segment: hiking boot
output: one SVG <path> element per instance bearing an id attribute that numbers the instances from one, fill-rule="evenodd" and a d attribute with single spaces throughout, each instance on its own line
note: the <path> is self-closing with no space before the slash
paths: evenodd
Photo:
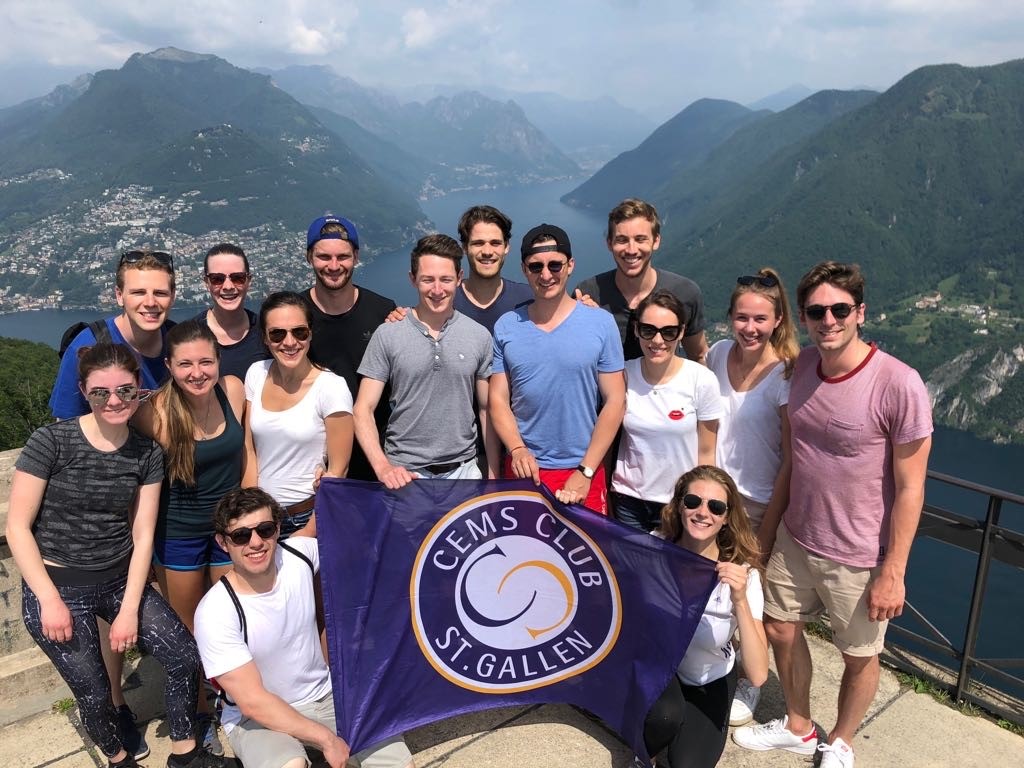
<path id="1" fill-rule="evenodd" d="M 172 754 L 167 759 L 167 768 L 228 768 L 229 763 L 226 758 L 212 754 L 207 750 L 201 746 L 197 746 L 190 754 L 190 759 L 186 761 L 180 760 L 180 756 Z"/>
<path id="2" fill-rule="evenodd" d="M 813 755 L 816 749 L 818 736 L 816 728 L 812 727 L 811 731 L 806 736 L 798 736 L 787 729 L 788 715 L 782 718 L 770 721 L 766 723 L 742 727 L 735 730 L 732 735 L 733 741 L 738 745 L 746 749 L 757 751 L 765 751 L 775 749 L 780 749 L 802 755 Z"/>
<path id="3" fill-rule="evenodd" d="M 738 683 L 734 699 L 731 705 L 729 722 L 729 726 L 742 726 L 752 721 L 760 696 L 760 688 L 753 686 L 749 680 L 741 678 Z"/>
<path id="4" fill-rule="evenodd" d="M 136 760 L 140 760 L 150 755 L 150 749 L 141 731 L 137 728 L 136 723 L 137 718 L 128 705 L 121 705 L 116 709 L 117 719 L 117 727 L 122 745 L 126 752 Z"/>
<path id="5" fill-rule="evenodd" d="M 196 741 L 208 751 L 215 756 L 224 756 L 224 748 L 219 738 L 217 721 L 212 715 L 205 713 L 198 713 L 196 720 Z"/>
<path id="6" fill-rule="evenodd" d="M 832 744 L 820 744 L 817 749 L 821 755 L 820 768 L 854 768 L 854 754 L 852 749 L 841 738 L 836 738 Z"/>

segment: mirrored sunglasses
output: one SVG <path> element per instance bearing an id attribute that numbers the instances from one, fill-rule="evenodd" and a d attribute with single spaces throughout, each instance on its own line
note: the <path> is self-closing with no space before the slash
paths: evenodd
<path id="1" fill-rule="evenodd" d="M 143 403 L 154 393 L 150 390 L 144 390 L 135 385 L 123 385 L 112 390 L 98 387 L 90 390 L 86 393 L 86 398 L 90 405 L 97 408 L 105 407 L 114 393 L 121 401 L 126 403 L 138 400 Z"/>
<path id="2" fill-rule="evenodd" d="M 296 341 L 303 342 L 309 339 L 311 334 L 311 329 L 307 326 L 300 326 L 289 329 L 283 328 L 275 328 L 267 330 L 267 336 L 270 342 L 277 344 L 283 342 L 289 332 Z"/>
<path id="3" fill-rule="evenodd" d="M 698 508 L 706 501 L 708 510 L 713 514 L 717 516 L 722 516 L 727 512 L 728 508 L 726 502 L 716 499 L 705 499 L 697 494 L 688 493 L 683 496 L 683 504 L 686 509 L 693 510 Z"/>
<path id="4" fill-rule="evenodd" d="M 263 540 L 267 540 L 275 536 L 279 527 L 274 521 L 264 521 L 253 527 L 240 527 L 230 531 L 225 531 L 224 536 L 237 546 L 243 546 L 249 543 L 253 531 Z"/>

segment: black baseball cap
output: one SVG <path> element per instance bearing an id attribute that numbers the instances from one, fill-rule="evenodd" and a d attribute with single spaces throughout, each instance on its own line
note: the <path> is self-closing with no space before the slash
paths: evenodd
<path id="1" fill-rule="evenodd" d="M 524 235 L 521 246 L 521 257 L 524 262 L 529 256 L 540 253 L 555 252 L 564 254 L 567 258 L 572 259 L 572 254 L 570 241 L 566 232 L 558 226 L 544 223 L 532 228 Z M 555 245 L 546 244 L 538 245 L 532 244 L 539 239 L 555 239 Z"/>

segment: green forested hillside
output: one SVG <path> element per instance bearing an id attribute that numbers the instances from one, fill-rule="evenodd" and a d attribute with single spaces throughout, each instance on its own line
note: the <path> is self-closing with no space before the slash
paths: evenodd
<path id="1" fill-rule="evenodd" d="M 0 337 L 0 450 L 6 450 L 22 446 L 33 430 L 52 420 L 48 406 L 48 400 L 58 366 L 58 359 L 53 349 L 43 344 Z"/>

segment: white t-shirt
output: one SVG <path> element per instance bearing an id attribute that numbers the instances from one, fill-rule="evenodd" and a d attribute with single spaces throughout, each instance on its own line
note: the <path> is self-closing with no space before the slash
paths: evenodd
<path id="1" fill-rule="evenodd" d="M 675 483 L 679 476 L 696 466 L 698 457 L 697 422 L 720 419 L 723 410 L 718 384 L 713 374 L 705 366 L 687 360 L 674 378 L 663 384 L 652 386 L 644 378 L 641 371 L 642 358 L 626 361 L 627 402 L 618 454 L 612 480 L 612 490 L 643 500 L 664 503 L 670 500 Z"/>
<path id="2" fill-rule="evenodd" d="M 249 421 L 257 460 L 259 485 L 285 507 L 299 502 L 313 495 L 313 483 L 316 467 L 323 461 L 326 447 L 326 431 L 324 419 L 331 414 L 352 412 L 353 400 L 345 380 L 328 370 L 321 370 L 303 397 L 297 404 L 283 411 L 268 411 L 262 405 L 262 392 L 272 360 L 255 362 L 247 371 L 245 382 L 246 399 L 249 403 Z"/>
<path id="3" fill-rule="evenodd" d="M 730 588 L 725 584 L 719 582 L 709 599 L 696 631 L 683 659 L 678 666 L 677 673 L 682 681 L 689 685 L 701 685 L 725 676 L 731 671 L 735 663 L 735 653 L 731 639 L 736 631 L 738 623 L 734 615 Z M 746 590 L 747 601 L 754 619 L 762 621 L 764 600 L 759 572 L 754 568 L 749 568 Z"/>
<path id="4" fill-rule="evenodd" d="M 714 343 L 707 356 L 708 367 L 717 378 L 725 412 L 720 421 L 717 442 L 717 464 L 733 478 L 741 494 L 750 499 L 765 504 L 770 500 L 781 461 L 781 417 L 778 410 L 789 402 L 790 382 L 783 378 L 784 364 L 780 361 L 753 389 L 743 392 L 735 392 L 729 380 L 727 365 L 728 356 L 735 342 L 728 339 Z"/>
<path id="5" fill-rule="evenodd" d="M 322 653 L 316 621 L 313 579 L 308 565 L 297 556 L 278 547 L 274 556 L 278 571 L 273 590 L 263 594 L 237 594 L 246 618 L 249 645 L 244 642 L 236 608 L 222 583 L 215 583 L 200 602 L 195 615 L 195 636 L 206 676 L 217 677 L 254 661 L 260 673 L 264 688 L 293 706 L 307 704 L 320 699 L 331 691 L 330 675 Z M 319 555 L 316 539 L 294 536 L 287 543 L 304 554 L 319 568 Z M 242 719 L 238 708 L 225 704 L 221 721 L 227 732 Z"/>

